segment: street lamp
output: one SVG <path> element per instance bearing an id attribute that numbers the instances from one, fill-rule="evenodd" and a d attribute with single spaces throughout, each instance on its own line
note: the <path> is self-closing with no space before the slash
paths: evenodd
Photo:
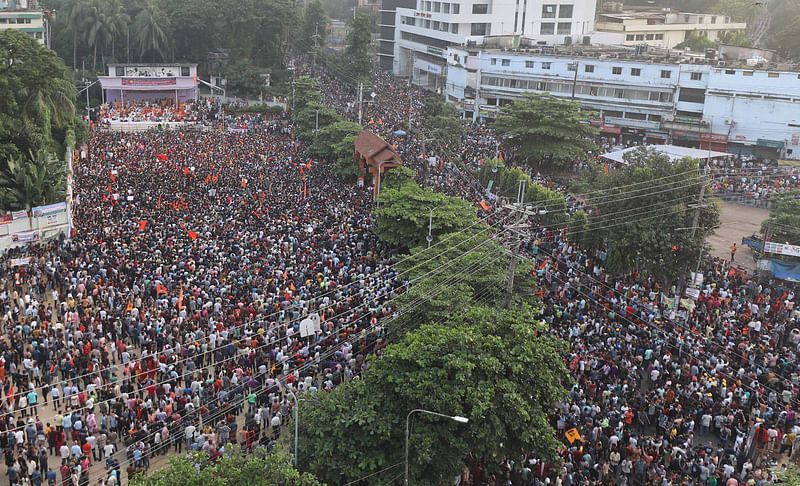
<path id="1" fill-rule="evenodd" d="M 300 400 L 301 401 L 308 401 L 320 403 L 318 400 L 300 399 L 299 401 L 296 396 L 292 391 L 287 389 L 287 393 L 293 398 L 295 402 L 294 413 L 295 422 L 294 441 L 294 453 L 293 462 L 296 469 L 298 462 L 298 446 L 299 424 L 299 417 L 298 412 Z"/>
<path id="2" fill-rule="evenodd" d="M 469 422 L 468 418 L 460 416 L 451 416 L 435 412 L 422 409 L 413 409 L 407 414 L 405 433 L 405 461 L 404 482 L 404 486 L 408 486 L 409 470 L 409 431 L 411 414 L 418 412 L 449 419 L 464 424 Z"/>
<path id="3" fill-rule="evenodd" d="M 429 209 L 430 213 L 429 218 L 429 223 L 428 234 L 426 238 L 427 243 L 427 247 L 430 248 L 432 240 L 432 223 L 433 211 L 438 208 L 433 207 Z"/>

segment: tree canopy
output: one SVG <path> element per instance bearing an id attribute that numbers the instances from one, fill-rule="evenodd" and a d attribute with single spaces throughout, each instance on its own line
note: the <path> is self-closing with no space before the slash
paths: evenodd
<path id="1" fill-rule="evenodd" d="M 465 132 L 465 128 L 463 122 L 458 116 L 457 109 L 453 104 L 444 102 L 439 95 L 432 94 L 425 98 L 423 109 L 423 118 L 422 122 L 425 132 L 422 136 L 426 138 L 431 138 L 438 141 L 447 147 L 457 147 L 461 139 Z"/>
<path id="2" fill-rule="evenodd" d="M 478 221 L 475 208 L 460 198 L 447 196 L 428 188 L 423 188 L 413 181 L 413 172 L 409 169 L 400 167 L 387 172 L 382 183 L 378 201 L 380 207 L 374 210 L 373 214 L 376 219 L 376 232 L 381 240 L 396 247 L 409 248 L 423 244 L 428 234 L 429 220 L 431 221 L 431 235 L 434 240 L 443 234 L 468 227 Z M 433 215 L 431 220 L 431 209 L 433 209 Z"/>
<path id="3" fill-rule="evenodd" d="M 528 174 L 517 168 L 506 168 L 500 159 L 486 161 L 478 173 L 478 178 L 484 187 L 489 187 L 491 182 L 491 191 L 500 196 L 506 197 L 516 201 L 520 180 L 526 180 L 524 202 L 537 210 L 541 209 L 546 212 L 541 217 L 542 222 L 549 225 L 561 223 L 566 220 L 566 202 L 563 194 L 547 188 L 533 182 Z"/>
<path id="4" fill-rule="evenodd" d="M 762 222 L 762 232 L 769 233 L 770 241 L 782 242 L 788 242 L 791 244 L 800 245 L 800 190 L 796 190 L 773 195 L 771 199 L 774 204 L 767 219 Z"/>
<path id="5" fill-rule="evenodd" d="M 511 147 L 530 162 L 545 167 L 556 168 L 572 161 L 586 159 L 588 151 L 595 151 L 596 147 L 590 138 L 597 134 L 597 128 L 586 123 L 593 112 L 581 110 L 581 103 L 561 99 L 547 93 L 541 94 L 526 93 L 524 98 L 504 107 L 502 111 L 504 115 L 493 122 L 493 126 L 498 135 L 503 138 L 503 145 Z"/>
<path id="6" fill-rule="evenodd" d="M 592 248 L 603 249 L 607 252 L 606 266 L 611 272 L 626 273 L 635 271 L 651 273 L 666 283 L 681 275 L 689 264 L 696 262 L 707 235 L 719 225 L 719 207 L 712 201 L 710 189 L 706 191 L 698 223 L 698 230 L 693 239 L 690 231 L 702 186 L 707 185 L 707 179 L 699 174 L 698 160 L 689 158 L 673 162 L 667 156 L 652 149 L 640 148 L 626 155 L 627 165 L 618 170 L 613 170 L 606 174 L 599 167 L 588 179 L 589 192 L 585 197 L 585 210 L 588 216 L 588 228 L 585 220 L 575 221 L 569 236 Z"/>
<path id="7" fill-rule="evenodd" d="M 247 454 L 240 452 L 237 446 L 229 446 L 233 451 L 211 461 L 205 452 L 195 452 L 189 457 L 182 455 L 173 455 L 169 457 L 169 466 L 158 469 L 148 475 L 135 475 L 130 482 L 131 486 L 273 486 L 279 484 L 291 484 L 297 486 L 322 486 L 320 482 L 310 474 L 297 472 L 282 456 L 267 453 L 264 449 L 256 449 L 253 453 Z"/>
<path id="8" fill-rule="evenodd" d="M 363 379 L 347 383 L 321 396 L 320 404 L 300 409 L 300 448 L 301 466 L 329 484 L 342 484 L 386 468 L 390 470 L 370 479 L 369 484 L 384 484 L 402 470 L 392 468 L 403 463 L 405 418 L 410 410 L 419 408 L 469 418 L 466 424 L 420 414 L 412 416 L 410 439 L 410 475 L 414 484 L 435 485 L 462 472 L 469 455 L 491 470 L 496 458 L 517 456 L 522 452 L 532 452 L 549 462 L 557 462 L 558 441 L 547 419 L 565 395 L 566 373 L 561 355 L 565 350 L 563 342 L 539 332 L 537 312 L 526 304 L 507 311 L 476 305 L 440 324 L 426 324 L 407 334 L 401 342 L 386 347 L 381 358 L 371 362 Z"/>

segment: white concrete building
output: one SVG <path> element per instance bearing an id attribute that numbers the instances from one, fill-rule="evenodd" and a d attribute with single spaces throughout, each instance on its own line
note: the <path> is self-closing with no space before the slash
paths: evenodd
<path id="1" fill-rule="evenodd" d="M 618 139 L 676 144 L 744 154 L 755 153 L 764 157 L 800 159 L 800 74 L 790 71 L 754 69 L 745 65 L 736 67 L 707 63 L 696 63 L 638 58 L 622 58 L 617 54 L 599 54 L 595 56 L 555 55 L 520 51 L 452 47 L 447 49 L 448 64 L 445 91 L 448 101 L 461 103 L 465 117 L 497 117 L 501 107 L 519 98 L 526 92 L 549 93 L 578 101 L 599 115 L 591 121 L 605 134 Z"/>
<path id="2" fill-rule="evenodd" d="M 727 16 L 712 14 L 672 12 L 669 8 L 661 10 L 633 11 L 626 11 L 618 13 L 599 13 L 596 28 L 601 31 L 620 33 L 624 35 L 624 45 L 632 46 L 640 44 L 646 44 L 653 47 L 672 48 L 685 41 L 690 34 L 694 32 L 705 35 L 710 41 L 721 40 L 727 33 L 744 32 L 747 27 L 746 23 L 734 22 Z"/>
<path id="3" fill-rule="evenodd" d="M 39 44 L 44 45 L 49 47 L 48 28 L 47 18 L 43 10 L 31 8 L 13 8 L 9 6 L 5 7 L 0 2 L 0 30 L 18 30 L 26 33 L 36 40 Z"/>
<path id="4" fill-rule="evenodd" d="M 451 1 L 417 0 L 416 8 L 397 8 L 394 29 L 394 43 L 393 70 L 396 75 L 406 77 L 411 75 L 414 82 L 435 90 L 443 89 L 447 62 L 445 51 L 449 46 L 472 45 L 483 45 L 486 38 L 506 36 L 511 46 L 542 44 L 566 44 L 590 42 L 590 33 L 594 30 L 595 0 L 483 0 Z"/>

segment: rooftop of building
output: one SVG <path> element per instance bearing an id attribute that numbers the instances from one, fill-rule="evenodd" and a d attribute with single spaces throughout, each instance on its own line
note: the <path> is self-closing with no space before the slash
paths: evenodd
<path id="1" fill-rule="evenodd" d="M 643 44 L 638 46 L 606 45 L 541 45 L 534 39 L 524 37 L 519 39 L 517 48 L 510 48 L 513 43 L 503 42 L 513 36 L 492 36 L 484 38 L 483 46 L 461 46 L 469 52 L 481 50 L 490 52 L 519 55 L 531 54 L 558 57 L 597 59 L 616 59 L 625 61 L 651 63 L 708 65 L 721 68 L 741 68 L 745 69 L 793 72 L 800 72 L 800 63 L 779 62 L 766 59 L 775 53 L 766 49 L 725 46 L 705 52 L 697 52 L 654 47 Z M 742 49 L 748 53 L 746 59 L 734 59 L 729 56 L 721 57 L 719 52 L 724 49 Z"/>
<path id="2" fill-rule="evenodd" d="M 598 16 L 604 19 L 608 20 L 612 19 L 620 21 L 631 20 L 646 20 L 650 23 L 663 24 L 693 24 L 702 23 L 698 20 L 715 17 L 725 20 L 719 23 L 732 23 L 729 17 L 722 14 L 697 12 L 683 12 L 678 10 L 667 8 L 650 8 L 646 9 L 626 9 L 619 11 L 599 12 Z M 709 22 L 702 22 L 705 24 L 714 25 Z"/>

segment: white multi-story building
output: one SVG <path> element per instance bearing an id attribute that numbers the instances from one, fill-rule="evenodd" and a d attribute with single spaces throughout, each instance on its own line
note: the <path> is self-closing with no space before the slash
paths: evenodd
<path id="1" fill-rule="evenodd" d="M 43 10 L 31 7 L 29 8 L 27 2 L 21 5 L 11 4 L 6 3 L 0 0 L 0 30 L 18 30 L 26 33 L 36 40 L 39 44 L 49 46 L 48 29 L 48 24 L 47 17 Z"/>
<path id="2" fill-rule="evenodd" d="M 487 37 L 509 36 L 513 45 L 542 43 L 551 45 L 558 44 L 587 43 L 594 28 L 595 0 L 457 0 L 451 1 L 417 0 L 415 8 L 397 8 L 395 12 L 393 70 L 397 76 L 412 77 L 413 82 L 436 90 L 442 90 L 446 76 L 446 51 L 448 47 L 464 45 L 482 45 Z"/>
<path id="3" fill-rule="evenodd" d="M 465 116 L 475 118 L 498 116 L 501 107 L 528 92 L 552 94 L 577 101 L 598 115 L 593 121 L 605 135 L 624 141 L 666 142 L 743 154 L 753 154 L 774 158 L 800 158 L 800 74 L 794 71 L 773 69 L 768 70 L 716 61 L 695 60 L 691 62 L 664 59 L 624 58 L 618 54 L 572 55 L 533 53 L 523 51 L 450 47 L 446 53 L 448 61 L 445 91 L 448 100 L 462 104 Z"/>

